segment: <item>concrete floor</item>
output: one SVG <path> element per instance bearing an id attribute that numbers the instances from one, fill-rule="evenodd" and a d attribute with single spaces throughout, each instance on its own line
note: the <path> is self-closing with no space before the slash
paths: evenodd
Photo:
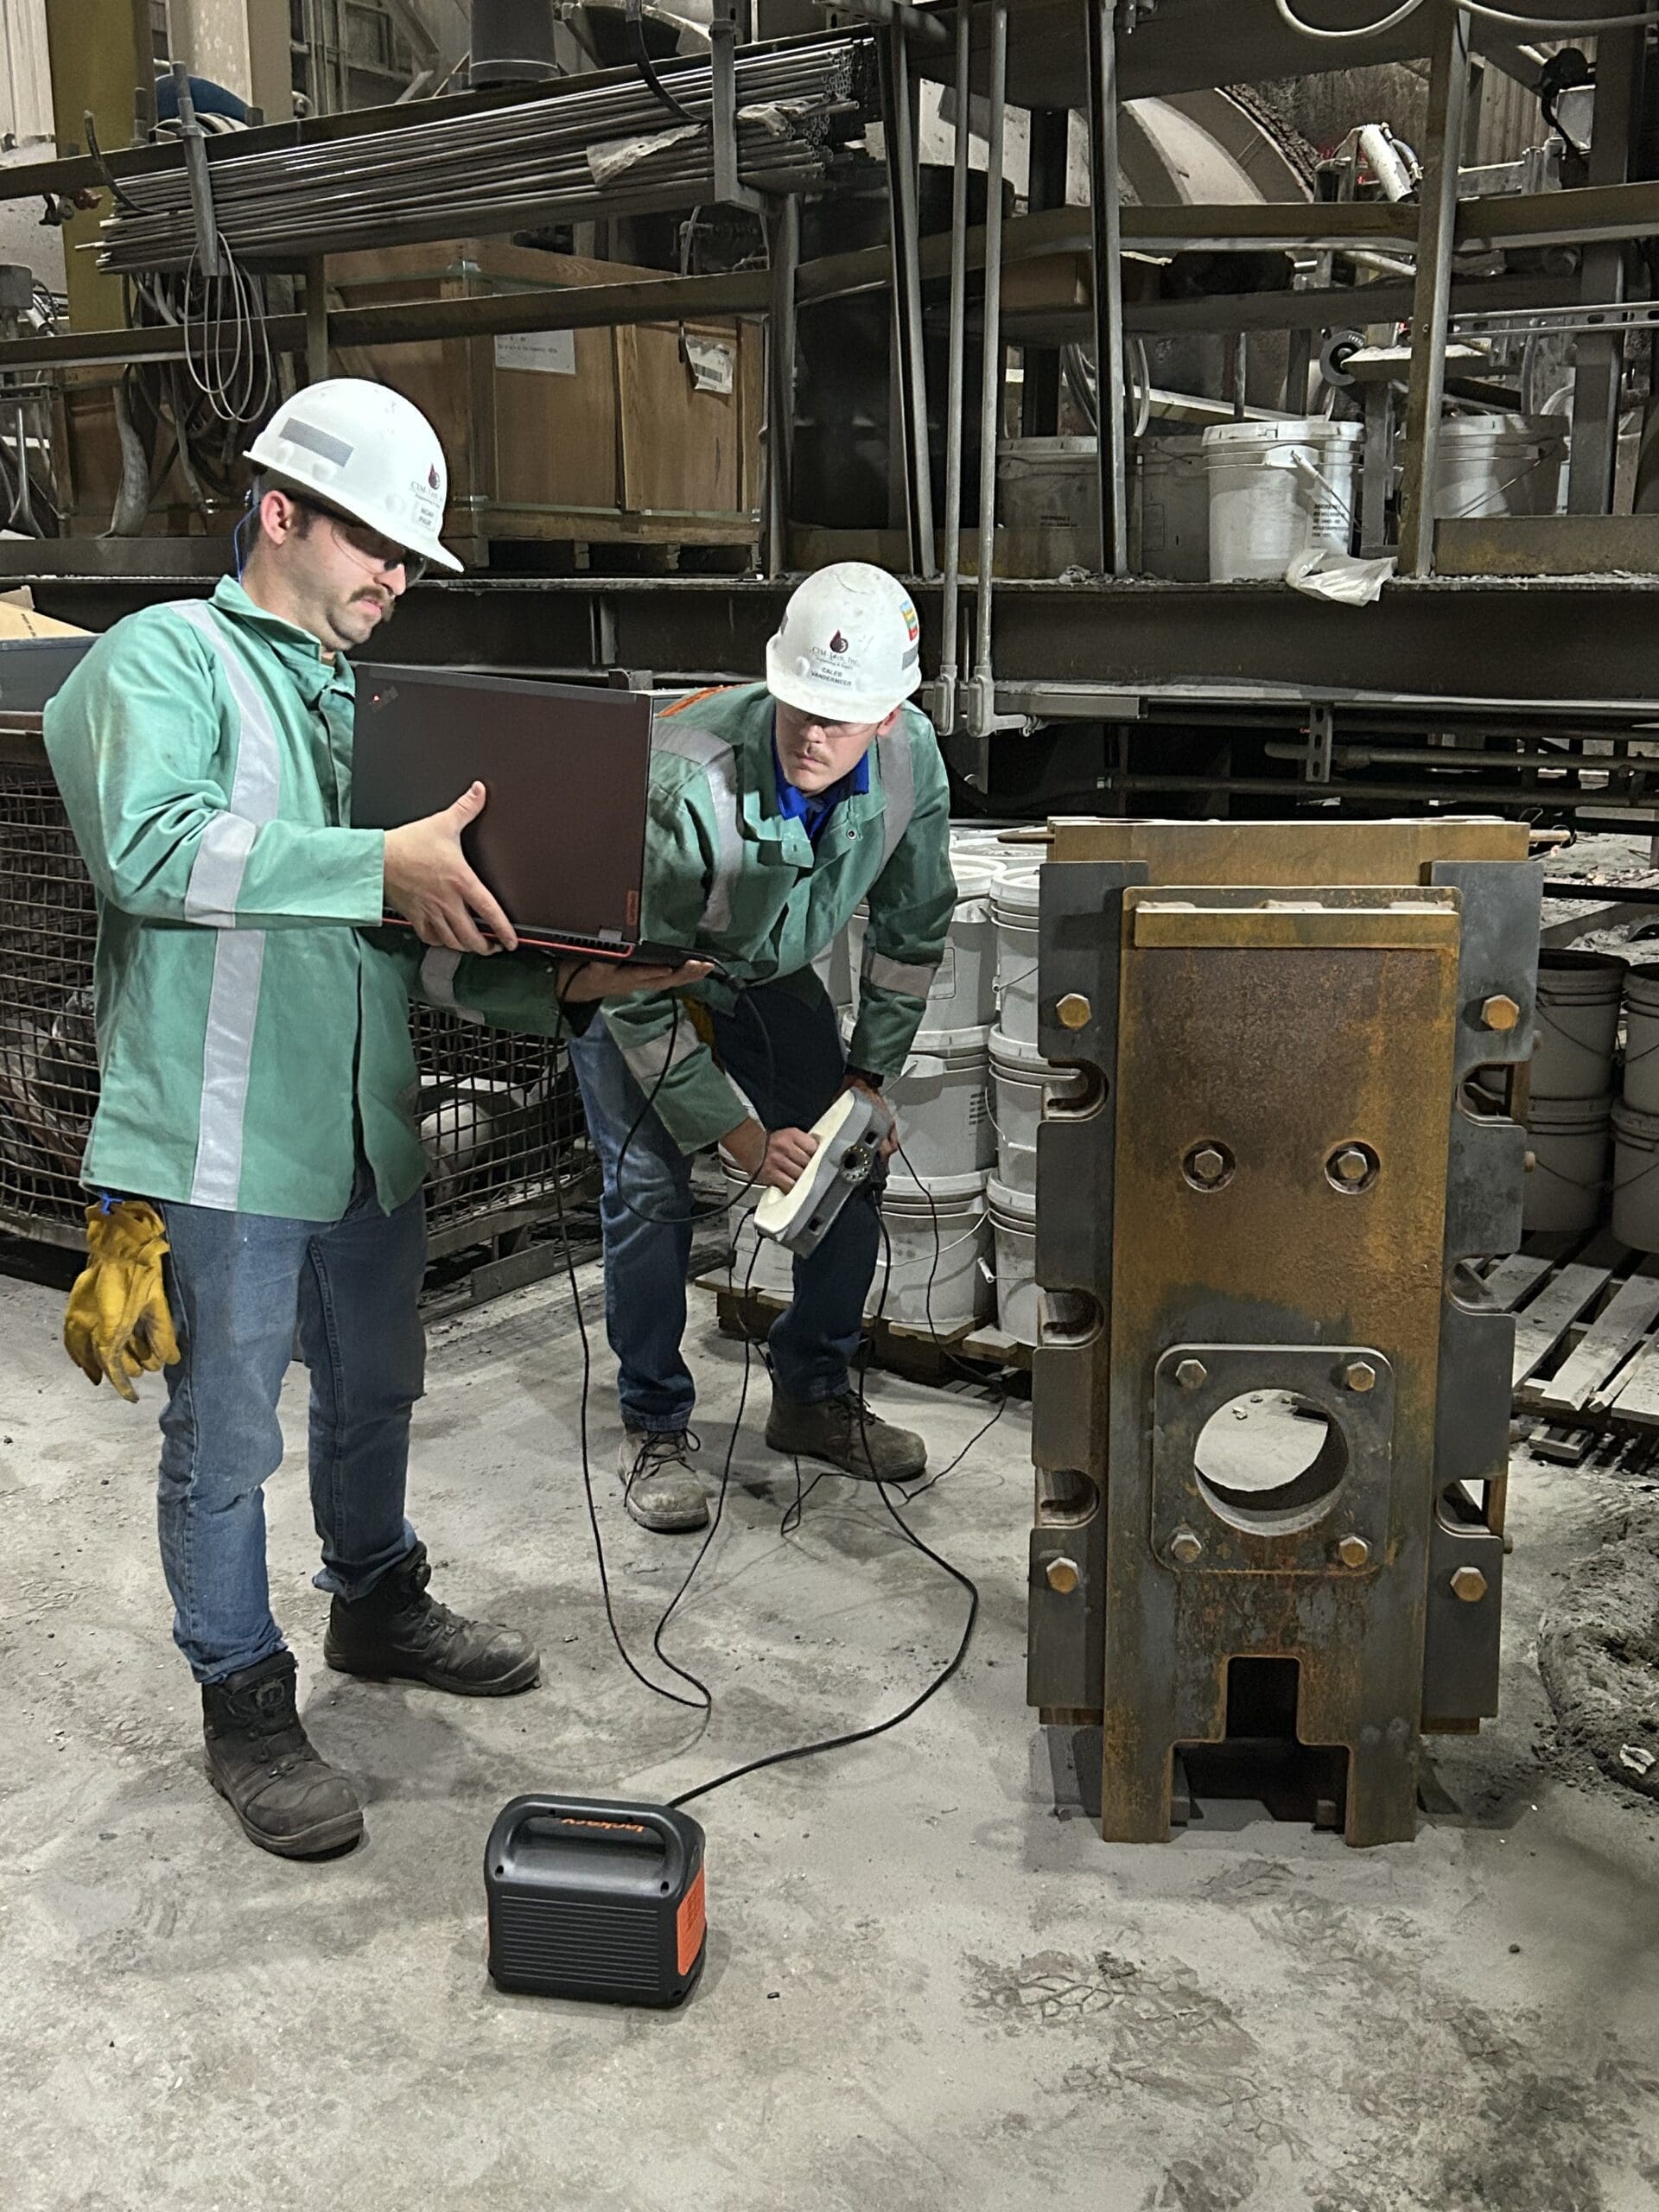
<path id="1" fill-rule="evenodd" d="M 92 1394 L 56 1351 L 57 1294 L 0 1281 L 0 1489 L 6 1541 L 0 1556 L 0 2203 L 10 2212 L 268 2206 L 519 2208 L 551 2202 L 598 2212 L 910 2212 L 925 2207 L 1108 2212 L 1630 2212 L 1659 2204 L 1659 1940 L 1653 1806 L 1560 1768 L 1530 1654 L 1541 1607 L 1628 1479 L 1523 1469 L 1516 1484 L 1505 1716 L 1436 1762 L 1458 1812 L 1426 1823 L 1416 1845 L 1368 1853 L 1229 1807 L 1166 1849 L 1108 1848 L 1083 1818 L 1058 1819 L 1022 1687 L 1027 1414 L 1013 1408 L 914 1519 L 982 1582 L 982 1622 L 964 1674 L 901 1732 L 837 1758 L 755 1777 L 697 1808 L 709 1831 L 710 1967 L 692 2005 L 673 2017 L 500 1998 L 485 1980 L 481 1853 L 491 1817 L 509 1796 L 537 1786 L 665 1795 L 749 1754 L 895 1709 L 953 1648 L 963 1601 L 851 1484 L 825 1482 L 794 1541 L 779 1538 L 785 1487 L 734 1488 L 729 1523 L 681 1618 L 672 1649 L 718 1688 L 707 1732 L 632 1683 L 607 1640 L 572 1446 L 579 1363 L 565 1291 L 548 1283 L 437 1329 L 416 1449 L 415 1510 L 450 1599 L 540 1634 L 544 1686 L 499 1706 L 350 1682 L 322 1672 L 302 1467 L 294 1457 L 270 1486 L 272 1572 L 318 1743 L 367 1783 L 369 1839 L 342 1861 L 289 1866 L 250 1849 L 200 1777 L 197 1696 L 171 1647 L 152 1538 L 153 1414 Z M 639 1644 L 688 1554 L 632 1528 L 607 1497 L 605 1519 L 626 1626 Z M 982 1401 L 882 1382 L 874 1395 L 950 1452 L 985 1418 Z M 698 1309 L 709 1456 L 724 1450 L 741 1364 Z M 739 1474 L 771 1481 L 757 1420 L 744 1426 Z M 599 1389 L 594 1434 L 609 1445 L 608 1390 Z"/>

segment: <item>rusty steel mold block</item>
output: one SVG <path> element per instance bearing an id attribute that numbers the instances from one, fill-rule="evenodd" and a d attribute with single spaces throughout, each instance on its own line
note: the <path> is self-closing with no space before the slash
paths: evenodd
<path id="1" fill-rule="evenodd" d="M 1051 1727 L 1096 1732 L 1101 1815 L 1109 1839 L 1164 1840 L 1182 1751 L 1251 1736 L 1243 1688 L 1270 1691 L 1281 1736 L 1324 1759 L 1320 1807 L 1358 1845 L 1411 1837 L 1423 1733 L 1470 1728 L 1496 1711 L 1512 1322 L 1488 1307 L 1471 1262 L 1517 1243 L 1525 1135 L 1516 1122 L 1462 1103 L 1473 1070 L 1521 1063 L 1532 1033 L 1541 879 L 1521 824 L 1444 821 L 1389 823 L 1057 823 L 1042 887 L 1041 1049 L 1083 1078 L 1050 1108 L 1039 1140 L 1038 1270 L 1047 1312 L 1034 1366 L 1033 1450 L 1039 1480 L 1030 1572 L 1029 1697 Z"/>

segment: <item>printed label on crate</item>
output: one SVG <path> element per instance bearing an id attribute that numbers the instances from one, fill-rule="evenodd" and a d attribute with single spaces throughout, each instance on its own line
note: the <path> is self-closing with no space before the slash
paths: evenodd
<path id="1" fill-rule="evenodd" d="M 572 330 L 498 334 L 494 340 L 494 362 L 497 368 L 570 375 L 576 374 L 575 333 Z"/>
<path id="2" fill-rule="evenodd" d="M 737 353 L 735 343 L 686 333 L 683 338 L 683 356 L 690 370 L 695 389 L 729 395 L 734 389 Z"/>

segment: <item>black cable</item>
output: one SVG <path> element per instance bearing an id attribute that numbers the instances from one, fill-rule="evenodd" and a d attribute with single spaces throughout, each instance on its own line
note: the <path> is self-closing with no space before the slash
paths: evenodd
<path id="1" fill-rule="evenodd" d="M 701 119 L 690 113 L 668 89 L 656 72 L 644 36 L 642 0 L 626 0 L 625 21 L 631 54 L 638 74 L 657 100 L 681 121 L 700 129 L 703 127 Z"/>

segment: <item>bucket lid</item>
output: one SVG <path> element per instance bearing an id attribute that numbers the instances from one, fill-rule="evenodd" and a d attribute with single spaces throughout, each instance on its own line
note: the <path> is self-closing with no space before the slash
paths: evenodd
<path id="1" fill-rule="evenodd" d="M 929 1178 L 921 1182 L 906 1176 L 889 1176 L 882 1195 L 882 1207 L 905 1211 L 916 1211 L 925 1216 L 931 1215 L 930 1193 L 933 1206 L 944 1209 L 970 1204 L 976 1206 L 982 1198 L 988 1178 L 984 1170 L 966 1174 Z"/>
<path id="2" fill-rule="evenodd" d="M 1280 444 L 1318 445 L 1321 444 L 1353 445 L 1363 437 L 1363 424 L 1316 417 L 1214 425 L 1205 431 L 1203 442 L 1206 450 L 1256 447 L 1266 448 Z"/>
<path id="3" fill-rule="evenodd" d="M 1020 862 L 1005 864 L 997 872 L 991 889 L 994 906 L 1020 916 L 1035 915 L 1040 911 L 1040 863 Z"/>
<path id="4" fill-rule="evenodd" d="M 1014 1076 L 1017 1079 L 1044 1083 L 1052 1076 L 1063 1072 L 1033 1047 L 1020 1040 L 1011 1038 L 1000 1028 L 993 1028 L 988 1039 L 989 1054 L 993 1065 Z"/>
<path id="5" fill-rule="evenodd" d="M 1624 988 L 1626 970 L 1624 961 L 1613 955 L 1595 952 L 1552 950 L 1541 953 L 1537 995 L 1541 1005 L 1616 1003 Z"/>
<path id="6" fill-rule="evenodd" d="M 1492 411 L 1471 415 L 1450 416 L 1443 419 L 1439 429 L 1440 440 L 1463 442 L 1499 438 L 1528 445 L 1540 444 L 1566 446 L 1566 428 L 1558 417 L 1529 416 L 1516 412 Z"/>
<path id="7" fill-rule="evenodd" d="M 956 883 L 958 905 L 983 899 L 994 893 L 998 878 L 1003 871 L 1001 864 L 988 853 L 952 851 L 952 870 Z"/>
<path id="8" fill-rule="evenodd" d="M 906 1060 L 906 1072 L 912 1060 L 982 1060 L 987 1054 L 989 1025 L 945 1030 L 925 1030 L 919 1032 L 912 1041 Z"/>
<path id="9" fill-rule="evenodd" d="M 993 1218 L 1020 1230 L 1034 1228 L 1038 1202 L 1034 1194 L 1014 1191 L 991 1175 L 987 1183 L 987 1203 Z"/>

